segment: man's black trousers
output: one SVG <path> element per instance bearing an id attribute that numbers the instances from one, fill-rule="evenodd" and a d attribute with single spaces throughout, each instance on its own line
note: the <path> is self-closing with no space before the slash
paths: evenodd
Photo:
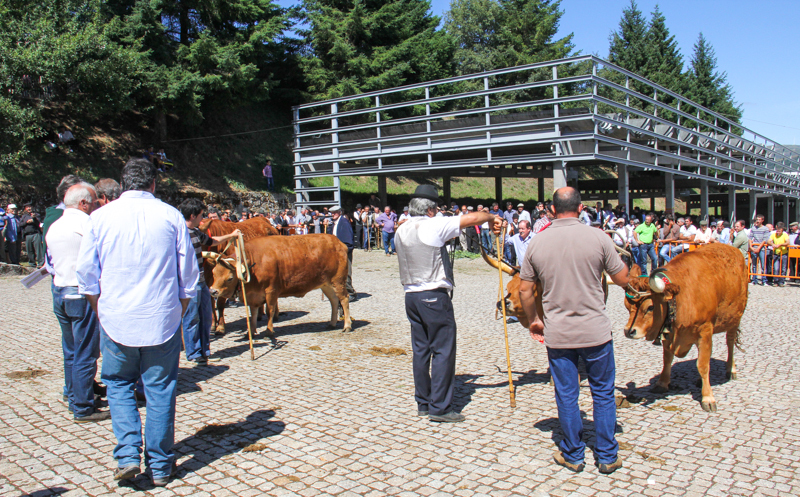
<path id="1" fill-rule="evenodd" d="M 418 410 L 427 411 L 433 415 L 441 415 L 450 412 L 454 389 L 456 350 L 456 326 L 452 303 L 447 291 L 443 289 L 405 293 L 406 312 L 411 325 L 411 336 L 413 355 L 413 371 L 415 383 L 415 398 L 418 404 Z"/>

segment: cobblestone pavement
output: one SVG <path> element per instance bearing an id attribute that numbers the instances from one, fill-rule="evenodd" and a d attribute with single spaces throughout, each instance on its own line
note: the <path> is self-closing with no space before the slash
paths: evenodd
<path id="1" fill-rule="evenodd" d="M 221 360 L 204 367 L 192 367 L 182 357 L 176 425 L 179 476 L 163 489 L 154 489 L 143 475 L 122 487 L 112 480 L 114 438 L 110 422 L 75 425 L 60 397 L 63 380 L 59 328 L 51 310 L 50 290 L 44 283 L 25 291 L 15 278 L 0 279 L 0 293 L 3 297 L 3 360 L 0 370 L 0 495 L 101 495 L 145 493 L 160 495 L 459 495 L 715 495 L 800 495 L 800 429 L 795 419 L 800 397 L 796 388 L 800 359 L 795 313 L 798 288 L 751 287 L 750 304 L 742 322 L 745 353 L 737 352 L 739 381 L 724 381 L 725 336 L 716 336 L 710 375 L 719 411 L 711 415 L 701 410 L 694 351 L 686 358 L 676 360 L 672 382 L 679 388 L 663 396 L 648 393 L 661 368 L 661 350 L 648 343 L 625 339 L 620 332 L 626 320 L 621 289 L 612 287 L 609 304 L 615 331 L 618 392 L 643 397 L 643 402 L 618 411 L 618 436 L 625 467 L 610 476 L 599 475 L 587 448 L 587 469 L 577 476 L 550 462 L 560 433 L 552 390 L 548 382 L 545 347 L 533 342 L 518 323 L 509 326 L 518 408 L 509 408 L 502 322 L 493 320 L 498 275 L 481 260 L 457 260 L 455 308 L 459 328 L 456 405 L 467 417 L 466 423 L 439 426 L 415 415 L 409 332 L 395 257 L 357 251 L 353 278 L 360 297 L 351 307 L 357 325 L 351 335 L 325 329 L 330 309 L 317 290 L 302 299 L 282 299 L 275 345 L 259 334 L 255 361 L 250 361 L 242 307 L 229 310 L 229 334 L 212 342 L 213 355 Z M 593 446 L 591 399 L 585 381 L 579 406 L 586 413 L 585 440 Z M 7 374 L 30 369 L 44 371 L 31 379 L 11 379 Z M 403 348 L 407 355 L 388 355 L 371 348 Z"/>

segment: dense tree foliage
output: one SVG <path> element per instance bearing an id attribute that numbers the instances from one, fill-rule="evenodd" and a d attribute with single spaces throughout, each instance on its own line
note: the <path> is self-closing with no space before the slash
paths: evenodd
<path id="1" fill-rule="evenodd" d="M 707 42 L 701 32 L 694 46 L 694 50 L 687 76 L 687 97 L 703 106 L 726 116 L 735 122 L 739 123 L 742 115 L 742 107 L 735 102 L 732 88 L 727 81 L 727 73 L 717 71 L 717 61 L 713 47 Z"/>
<path id="2" fill-rule="evenodd" d="M 308 27 L 300 31 L 307 45 L 307 52 L 303 60 L 303 67 L 310 94 L 315 99 L 326 99 L 445 77 L 452 74 L 452 61 L 453 45 L 446 33 L 436 30 L 440 18 L 431 15 L 429 0 L 303 0 L 303 15 Z"/>
<path id="3" fill-rule="evenodd" d="M 632 72 L 641 73 L 647 58 L 647 49 L 648 35 L 647 22 L 635 1 L 631 0 L 630 5 L 624 9 L 618 30 L 611 34 L 608 61 Z"/>

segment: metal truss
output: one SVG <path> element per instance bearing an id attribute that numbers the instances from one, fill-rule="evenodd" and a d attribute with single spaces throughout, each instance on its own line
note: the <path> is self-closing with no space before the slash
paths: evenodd
<path id="1" fill-rule="evenodd" d="M 328 205 L 340 201 L 338 178 L 345 175 L 422 174 L 436 170 L 445 174 L 466 176 L 476 174 L 526 177 L 543 164 L 552 164 L 555 169 L 595 164 L 617 164 L 707 181 L 713 184 L 800 199 L 800 155 L 726 117 L 635 74 L 593 56 L 581 56 L 404 86 L 293 107 L 294 141 L 293 145 L 297 202 L 304 205 Z M 334 177 L 332 187 L 310 187 L 307 180 L 318 177 Z M 333 193 L 333 199 L 315 200 L 310 197 Z"/>

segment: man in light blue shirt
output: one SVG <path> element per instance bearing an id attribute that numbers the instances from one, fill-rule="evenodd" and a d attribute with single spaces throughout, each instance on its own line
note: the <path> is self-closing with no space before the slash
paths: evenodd
<path id="1" fill-rule="evenodd" d="M 506 235 L 505 244 L 509 244 L 514 248 L 516 264 L 520 264 L 525 254 L 529 243 L 533 236 L 531 229 L 530 221 L 522 220 L 518 224 L 518 232 L 512 236 Z"/>
<path id="2" fill-rule="evenodd" d="M 140 454 L 142 450 L 141 420 L 134 395 L 135 384 L 141 376 L 147 401 L 147 420 L 145 428 L 146 463 L 155 486 L 166 486 L 175 470 L 175 457 L 173 453 L 177 377 L 181 343 L 179 331 L 182 316 L 190 299 L 195 296 L 199 272 L 196 256 L 184 218 L 177 210 L 154 197 L 157 171 L 148 160 L 132 158 L 122 171 L 122 194 L 119 199 L 92 213 L 81 244 L 76 270 L 80 294 L 86 295 L 98 316 L 101 328 L 102 380 L 107 385 L 113 430 L 118 442 L 113 454 L 119 466 L 113 477 L 117 480 L 131 479 L 140 472 Z"/>

